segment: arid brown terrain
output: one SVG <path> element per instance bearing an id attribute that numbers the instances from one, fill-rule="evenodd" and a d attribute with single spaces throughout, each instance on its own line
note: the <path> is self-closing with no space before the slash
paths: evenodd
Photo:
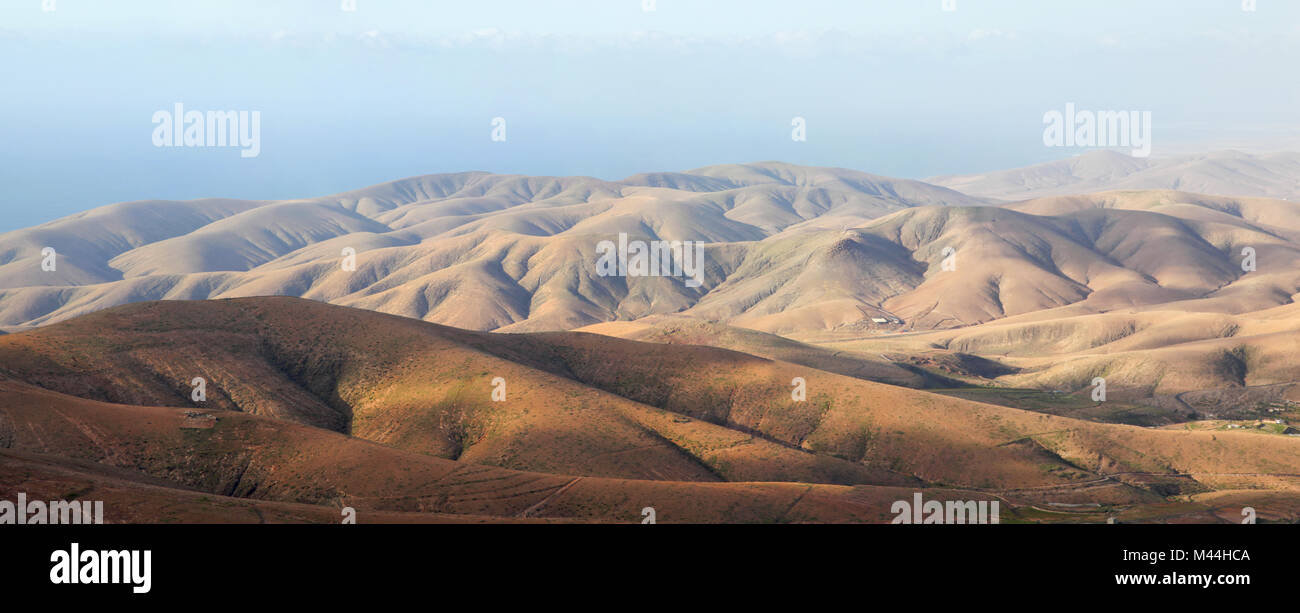
<path id="1" fill-rule="evenodd" d="M 362 522 L 639 522 L 651 507 L 658 522 L 889 522 L 898 500 L 998 500 L 1003 522 L 1236 522 L 1248 506 L 1264 521 L 1300 521 L 1300 516 L 1300 254 L 1300 208 L 1290 198 L 1298 175 L 1293 156 L 1220 155 L 1154 164 L 1100 153 L 1040 167 L 924 183 L 843 170 L 764 163 L 640 175 L 618 182 L 466 173 L 420 177 L 320 199 L 271 201 L 124 202 L 0 237 L 0 497 L 103 499 L 108 522 L 336 522 L 349 506 Z M 672 278 L 598 275 L 596 245 L 621 233 L 643 240 L 702 241 L 705 258 L 700 288 Z M 1190 184 L 1221 195 L 1162 189 L 1173 175 Z"/>
<path id="2" fill-rule="evenodd" d="M 331 521 L 343 506 L 356 508 L 362 521 L 638 521 L 642 508 L 653 507 L 662 522 L 798 522 L 889 521 L 891 504 L 921 490 L 930 499 L 1001 500 L 1003 521 L 1229 520 L 1248 504 L 1266 519 L 1294 519 L 1300 480 L 1300 440 L 1258 432 L 1147 428 L 1097 423 L 948 397 L 712 347 L 638 342 L 582 333 L 498 334 L 465 331 L 404 318 L 290 298 L 144 303 L 124 306 L 0 339 L 0 441 L 6 466 L 2 492 L 106 499 L 110 521 Z M 795 376 L 807 380 L 807 401 L 792 401 L 789 384 Z M 191 381 L 206 379 L 206 401 L 192 400 Z M 503 402 L 491 397 L 498 376 L 506 383 Z"/>

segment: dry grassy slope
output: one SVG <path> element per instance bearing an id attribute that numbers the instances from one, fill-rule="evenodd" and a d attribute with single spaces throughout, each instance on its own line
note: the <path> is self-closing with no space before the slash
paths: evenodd
<path id="1" fill-rule="evenodd" d="M 22 411 L 0 410 L 3 426 L 21 425 L 22 437 L 6 436 L 0 450 L 0 499 L 13 500 L 22 491 L 32 500 L 102 500 L 107 523 L 225 523 L 338 522 L 342 505 L 356 507 L 360 523 L 452 523 L 564 521 L 638 521 L 640 505 L 654 505 L 660 522 L 832 522 L 889 521 L 892 501 L 911 499 L 909 488 L 812 486 L 796 484 L 701 484 L 565 478 L 559 487 L 542 477 L 464 466 L 411 490 L 409 474 L 421 482 L 435 460 L 417 455 L 385 452 L 359 460 L 351 447 L 366 444 L 322 431 L 236 414 L 224 414 L 219 426 L 209 431 L 179 430 L 183 411 L 105 405 L 6 383 L 0 385 L 3 406 L 21 405 Z M 1263 520 L 1294 521 L 1300 502 L 1293 491 L 1229 490 L 1195 496 L 1196 503 L 1167 504 L 1155 497 L 1115 509 L 1123 521 L 1215 521 L 1235 523 L 1243 506 L 1254 506 Z M 1001 496 L 1003 521 L 1104 521 L 1101 514 L 1040 513 L 1032 506 L 1050 502 L 1120 504 L 1133 501 L 1123 488 L 1102 484 L 1073 491 L 1035 490 Z M 323 437 L 330 449 L 340 449 L 341 470 L 318 468 L 319 454 L 311 452 L 312 437 Z M 927 488 L 926 500 L 976 500 L 993 498 L 985 493 Z M 241 486 L 233 487 L 210 476 L 228 470 L 224 448 L 234 448 Z M 272 444 L 290 453 L 270 453 L 257 435 L 286 429 Z M 144 428 L 124 429 L 124 422 L 143 417 Z M 305 474 L 311 480 L 309 489 L 295 483 Z M 260 422 L 253 430 L 239 421 Z M 32 453 L 29 448 L 62 454 Z"/>
<path id="2" fill-rule="evenodd" d="M 91 462 L 47 455 L 0 449 L 0 499 L 15 500 L 20 491 L 30 500 L 48 501 L 65 499 L 98 501 L 103 503 L 103 523 L 246 523 L 251 524 L 280 523 L 338 523 L 343 520 L 342 504 L 311 504 L 218 495 L 148 476 L 133 470 L 119 469 Z M 484 515 L 366 510 L 358 513 L 359 523 L 483 523 L 487 522 L 546 523 L 573 521 L 562 518 L 500 517 Z"/>
<path id="3" fill-rule="evenodd" d="M 267 298 L 231 301 L 175 302 L 130 305 L 5 338 L 0 346 L 0 374 L 81 397 L 122 403 L 238 410 L 340 431 L 397 448 L 471 462 L 556 473 L 684 481 L 782 481 L 903 484 L 911 477 L 829 456 L 821 456 L 698 420 L 693 420 L 585 386 L 524 352 L 511 351 L 524 337 L 473 333 L 391 316 L 294 299 Z M 190 383 L 196 375 L 207 379 L 207 402 L 192 403 Z M 507 402 L 491 402 L 492 381 L 499 376 L 507 382 Z"/>
<path id="4" fill-rule="evenodd" d="M 891 519 L 890 502 L 910 498 L 913 488 L 863 486 L 853 487 L 791 483 L 702 483 L 642 481 L 529 473 L 463 463 L 406 452 L 311 427 L 239 413 L 219 412 L 215 426 L 208 429 L 181 428 L 186 416 L 183 409 L 118 405 L 80 399 L 10 381 L 0 383 L 0 419 L 9 433 L 0 449 L 0 496 L 22 491 L 49 499 L 77 498 L 105 501 L 105 514 L 113 521 L 337 521 L 339 506 L 353 506 L 362 522 L 451 521 L 522 521 L 530 518 L 629 522 L 641 520 L 641 508 L 654 506 L 659 522 L 725 523 L 730 522 L 877 522 Z M 991 499 L 986 493 L 928 489 L 927 500 Z"/>
<path id="5" fill-rule="evenodd" d="M 1167 431 L 1089 423 L 929 394 L 710 347 L 648 344 L 589 334 L 496 335 L 456 330 L 399 318 L 292 299 L 253 299 L 234 301 L 148 304 L 119 308 L 62 325 L 0 338 L 0 362 L 10 376 L 77 393 L 107 397 L 118 378 L 111 357 L 126 349 L 114 343 L 139 344 L 133 352 L 168 364 L 171 345 L 183 345 L 194 330 L 228 330 L 265 351 L 280 376 L 352 413 L 352 433 L 396 447 L 477 462 L 552 472 L 678 480 L 705 479 L 717 474 L 730 479 L 890 483 L 911 475 L 928 483 L 999 490 L 1072 484 L 1103 473 L 1300 473 L 1300 441 L 1281 437 Z M 490 380 L 499 375 L 507 380 L 508 402 L 490 403 Z M 807 380 L 808 401 L 794 403 L 789 392 L 795 376 Z M 213 351 L 213 367 L 245 360 L 246 354 Z M 93 329 L 99 343 L 79 352 L 71 339 L 84 337 Z M 219 398 L 228 383 L 214 376 L 208 393 Z M 231 385 L 256 385 L 244 379 Z"/>
<path id="6" fill-rule="evenodd" d="M 956 399 L 856 379 L 710 348 L 664 352 L 647 345 L 631 351 L 616 339 L 555 333 L 541 336 L 552 347 L 567 347 L 557 355 L 578 380 L 649 404 L 755 432 L 776 440 L 869 465 L 887 467 L 934 483 L 1000 489 L 1044 486 L 1072 482 L 1094 474 L 1145 473 L 1298 473 L 1300 441 L 1283 437 L 1249 438 L 1203 435 L 1170 437 L 1173 432 L 1085 422 Z M 795 376 L 807 379 L 808 402 L 790 402 L 790 383 Z"/>

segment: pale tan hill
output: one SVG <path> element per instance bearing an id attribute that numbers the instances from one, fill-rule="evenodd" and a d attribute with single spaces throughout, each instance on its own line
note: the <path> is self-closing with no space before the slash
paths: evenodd
<path id="1" fill-rule="evenodd" d="M 1204 310 L 1243 312 L 1286 304 L 1300 286 L 1300 248 L 1286 227 L 1263 227 L 1227 214 L 1208 220 L 1174 216 L 1186 207 L 1200 212 L 1235 203 L 1211 198 L 1206 206 L 1156 207 L 1161 212 L 1100 206 L 1067 206 L 1057 215 L 1029 215 L 1003 207 L 914 207 L 845 231 L 821 232 L 792 229 L 750 247 L 736 270 L 684 314 L 799 338 L 815 337 L 819 332 L 853 334 L 959 327 L 1075 306 L 1082 313 L 1194 301 Z M 1241 249 L 1253 247 L 1268 264 L 1247 275 L 1241 268 Z M 1269 211 L 1280 201 L 1260 201 L 1247 204 Z M 1196 196 L 1182 194 L 1180 202 L 1196 203 Z"/>
<path id="2" fill-rule="evenodd" d="M 885 353 L 901 360 L 930 355 L 930 363 L 963 355 L 979 355 L 999 367 L 964 373 L 963 381 L 1015 388 L 1029 388 L 1074 394 L 1104 412 L 1103 404 L 1086 401 L 1097 377 L 1105 378 L 1110 402 L 1143 404 L 1178 422 L 1212 415 L 1240 419 L 1298 419 L 1300 414 L 1280 410 L 1288 400 L 1300 402 L 1300 306 L 1293 302 L 1264 310 L 1234 314 L 1199 308 L 1194 301 L 1184 305 L 1187 310 L 1170 310 L 1164 305 L 1099 313 L 1046 311 L 965 328 L 899 336 L 834 340 L 827 338 L 817 345 L 836 351 Z M 1061 397 L 1054 404 L 1078 404 Z"/>
<path id="3" fill-rule="evenodd" d="M 114 258 L 107 263 L 126 277 L 133 277 L 233 270 L 244 271 L 313 243 L 346 234 L 387 232 L 389 227 L 331 204 L 307 202 L 288 202 L 271 204 L 209 224 L 191 233 L 142 246 Z"/>
<path id="4" fill-rule="evenodd" d="M 1300 221 L 1293 203 L 1267 199 L 1214 197 L 1168 191 L 1141 191 L 1044 198 L 1011 205 L 1012 209 L 1043 215 L 1064 235 L 1102 256 L 1100 267 L 1075 272 L 1086 259 L 1075 256 L 1064 260 L 1059 269 L 1071 278 L 1086 282 L 1092 292 L 1083 300 L 946 331 L 888 337 L 806 332 L 795 337 L 839 350 L 914 356 L 934 351 L 987 357 L 1006 367 L 984 381 L 1001 385 L 1076 392 L 1088 389 L 1094 377 L 1104 376 L 1120 397 L 1141 398 L 1181 415 L 1229 412 L 1245 417 L 1255 414 L 1261 404 L 1287 398 L 1300 377 L 1295 302 L 1300 293 L 1300 254 L 1294 237 Z M 1241 271 L 1242 250 L 1249 246 L 1257 252 L 1256 271 Z M 1123 275 L 1110 282 L 1096 272 L 1112 262 L 1123 266 Z M 1208 390 L 1239 390 L 1228 397 Z"/>
<path id="5" fill-rule="evenodd" d="M 536 178 L 468 173 L 411 179 L 333 197 L 259 204 L 180 234 L 112 251 L 95 283 L 0 288 L 0 323 L 11 329 L 47 324 L 116 304 L 158 299 L 194 299 L 291 295 L 473 329 L 519 332 L 560 330 L 673 313 L 779 334 L 804 335 L 825 331 L 889 332 L 966 326 L 1074 305 L 1090 312 L 1199 300 L 1205 309 L 1237 313 L 1284 304 L 1296 290 L 1295 277 L 1287 272 L 1297 253 L 1297 214 L 1283 201 L 1210 197 L 1178 192 L 1120 192 L 992 207 L 942 188 L 848 171 L 767 163 L 713 167 L 669 175 L 642 175 L 618 184 L 585 178 Z M 703 287 L 688 287 L 680 277 L 603 277 L 596 272 L 597 244 L 622 233 L 632 240 L 684 239 L 704 241 Z M 1265 266 L 1253 275 L 1241 275 L 1239 250 L 1254 247 Z M 356 271 L 342 267 L 344 253 L 356 252 Z M 44 275 L 30 255 L 18 264 Z M 955 252 L 958 269 L 945 272 L 944 261 Z"/>
<path id="6" fill-rule="evenodd" d="M 219 220 L 250 212 L 269 203 L 218 199 L 204 199 L 183 202 L 165 201 L 128 202 L 101 207 L 28 229 L 0 234 L 0 290 L 34 286 L 70 287 L 123 279 L 123 272 L 111 266 L 110 261 L 120 255 L 144 246 L 191 233 Z M 55 270 L 47 271 L 41 267 L 44 248 L 54 248 L 57 254 Z"/>
<path id="7" fill-rule="evenodd" d="M 1300 234 L 1300 205 L 1289 201 L 1267 198 L 1210 196 L 1201 194 L 1169 190 L 1140 190 L 1136 191 L 1112 191 L 1074 196 L 1045 197 L 1004 205 L 1008 208 L 1037 215 L 1057 216 L 1075 214 L 1092 209 L 1110 209 L 1153 212 L 1188 222 L 1205 229 L 1201 234 L 1212 236 L 1228 232 L 1248 233 L 1273 242 L 1280 240 L 1295 241 Z"/>
<path id="8" fill-rule="evenodd" d="M 978 198 L 927 183 L 894 179 L 848 169 L 805 167 L 774 162 L 712 166 L 690 171 L 693 176 L 709 178 L 747 188 L 735 192 L 735 203 L 727 217 L 750 222 L 764 228 L 783 228 L 798 224 L 825 229 L 837 229 L 879 217 L 903 208 L 898 204 L 941 206 L 969 206 L 988 203 Z M 753 187 L 769 187 L 767 191 L 757 192 Z"/>
<path id="9" fill-rule="evenodd" d="M 973 195 L 1010 200 L 1114 190 L 1180 190 L 1197 193 L 1244 197 L 1258 196 L 1300 201 L 1300 153 L 1253 154 L 1235 151 L 1224 151 L 1206 154 L 1165 158 L 1136 158 L 1121 152 L 1103 150 L 1024 168 L 969 175 L 932 177 L 925 181 Z"/>
<path id="10" fill-rule="evenodd" d="M 939 187 L 839 169 L 819 169 L 764 162 L 609 182 L 587 177 L 536 177 L 467 173 L 418 177 L 326 197 L 276 202 L 196 201 L 188 203 L 132 203 L 115 205 L 34 228 L 5 234 L 0 251 L 0 325 L 11 328 L 46 324 L 119 304 L 147 300 L 292 295 L 356 306 L 468 328 L 527 330 L 567 329 L 600 322 L 684 310 L 735 269 L 748 246 L 798 224 L 843 228 L 916 205 L 973 205 L 985 202 Z M 622 233 L 636 240 L 692 240 L 708 242 L 704 289 L 687 289 L 679 279 L 599 277 L 594 271 L 596 244 Z M 61 257 L 57 272 L 41 271 L 41 249 L 55 247 Z M 356 272 L 341 268 L 345 250 L 356 252 Z M 736 180 L 715 179 L 715 175 L 734 172 Z"/>

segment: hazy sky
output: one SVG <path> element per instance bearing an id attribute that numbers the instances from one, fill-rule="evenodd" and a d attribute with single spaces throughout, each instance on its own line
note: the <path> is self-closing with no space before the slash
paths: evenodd
<path id="1" fill-rule="evenodd" d="M 321 195 L 418 174 L 467 170 L 619 178 L 640 172 L 762 160 L 849 167 L 885 175 L 915 178 L 1020 166 L 1083 152 L 1043 146 L 1043 114 L 1072 102 L 1082 109 L 1152 111 L 1155 156 L 1234 146 L 1261 150 L 1300 149 L 1300 1 L 1257 0 L 1255 12 L 1243 10 L 1241 0 L 955 0 L 956 11 L 943 11 L 943 0 L 657 0 L 647 12 L 641 0 L 356 0 L 356 11 L 343 11 L 341 0 L 55 0 L 54 11 L 43 11 L 42 0 L 0 0 L 0 186 L 0 231 L 21 228 L 115 201 L 219 196 L 264 199 Z M 230 148 L 160 148 L 152 145 L 153 114 L 179 102 L 192 110 L 247 110 L 261 113 L 261 155 L 246 160 Z M 791 140 L 793 117 L 807 119 L 807 141 Z M 506 142 L 491 140 L 493 117 L 507 120 Z"/>

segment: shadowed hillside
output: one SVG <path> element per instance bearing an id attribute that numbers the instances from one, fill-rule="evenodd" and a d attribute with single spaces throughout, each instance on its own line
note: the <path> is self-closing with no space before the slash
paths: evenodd
<path id="1" fill-rule="evenodd" d="M 862 496 L 888 498 L 912 488 L 953 488 L 1001 496 L 1011 504 L 1102 502 L 1109 508 L 1136 509 L 1168 497 L 1253 488 L 1292 493 L 1300 474 L 1300 440 L 1251 433 L 1161 430 L 1097 424 L 935 395 L 711 347 L 644 343 L 586 334 L 490 335 L 301 300 L 275 298 L 226 301 L 147 303 L 116 308 L 65 323 L 0 338 L 0 448 L 101 464 L 221 496 L 317 505 L 335 502 L 385 511 L 517 518 L 545 500 L 551 516 L 634 521 L 642 503 L 627 502 L 633 491 L 651 497 L 706 497 L 690 521 L 863 520 L 888 516 L 887 509 L 851 502 Z M 726 511 L 728 497 L 768 493 L 788 504 L 820 491 L 815 514 L 796 517 L 755 504 Z M 456 498 L 461 478 L 467 486 L 502 470 L 490 497 Z M 189 383 L 198 375 L 207 379 L 207 401 L 193 402 Z M 797 376 L 807 381 L 807 400 L 793 401 L 790 382 Z M 493 379 L 505 379 L 506 401 L 492 402 Z"/>

